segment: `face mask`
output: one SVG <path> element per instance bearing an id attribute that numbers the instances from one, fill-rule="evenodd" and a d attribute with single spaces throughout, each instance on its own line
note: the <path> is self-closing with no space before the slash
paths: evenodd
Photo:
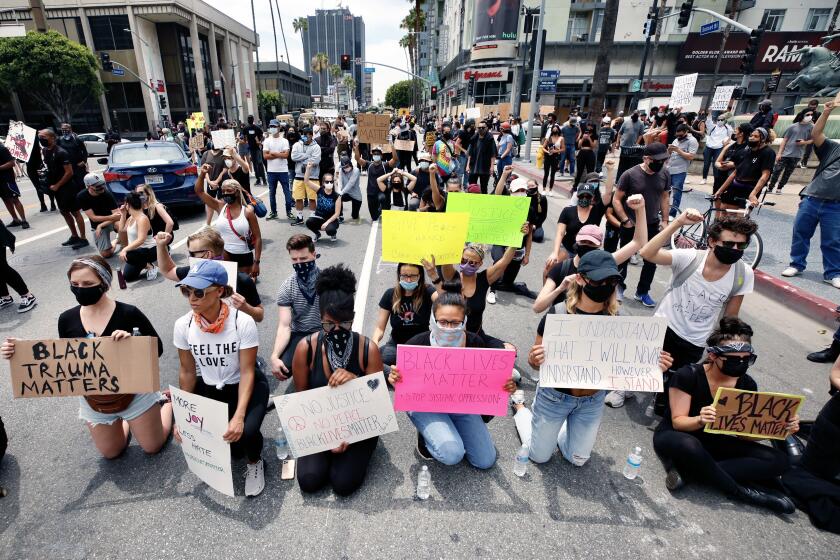
<path id="1" fill-rule="evenodd" d="M 730 265 L 735 263 L 742 258 L 745 251 L 727 247 L 720 245 L 716 245 L 714 248 L 714 255 L 721 263 Z"/>
<path id="2" fill-rule="evenodd" d="M 738 359 L 740 358 L 729 358 L 724 357 L 720 358 L 721 364 L 719 367 L 723 374 L 732 377 L 741 377 L 746 373 L 750 366 L 749 361 Z"/>
<path id="3" fill-rule="evenodd" d="M 616 286 L 610 285 L 592 286 L 587 284 L 583 286 L 583 293 L 594 302 L 601 303 L 607 301 L 614 291 Z"/>
<path id="4" fill-rule="evenodd" d="M 428 171 L 430 164 L 427 162 L 420 162 L 419 164 L 419 168 L 424 171 Z"/>
<path id="5" fill-rule="evenodd" d="M 748 140 L 748 145 L 752 148 L 759 146 L 760 142 L 761 141 L 753 140 Z"/>
<path id="6" fill-rule="evenodd" d="M 537 195 L 538 191 L 538 188 L 534 187 L 536 188 L 529 188 L 527 191 L 527 195 L 529 196 L 533 196 Z"/>
<path id="7" fill-rule="evenodd" d="M 293 268 L 300 279 L 304 281 L 308 280 L 308 279 L 312 272 L 315 268 L 315 260 L 297 263 L 293 263 Z"/>
<path id="8" fill-rule="evenodd" d="M 39 137 L 38 140 L 40 146 L 45 147 L 49 147 L 49 142 L 47 139 Z"/>
<path id="9" fill-rule="evenodd" d="M 409 291 L 413 291 L 414 290 L 418 287 L 419 283 L 418 281 L 399 281 L 399 283 L 402 289 Z"/>
<path id="10" fill-rule="evenodd" d="M 231 160 L 226 159 L 224 163 L 227 168 L 231 168 L 232 167 L 234 162 Z"/>
<path id="11" fill-rule="evenodd" d="M 433 345 L 441 347 L 455 347 L 459 346 L 465 337 L 465 322 L 458 327 L 452 328 L 444 328 L 439 326 L 434 318 L 430 322 L 431 338 Z"/>
<path id="12" fill-rule="evenodd" d="M 301 134 L 300 139 L 303 143 L 308 143 L 309 141 L 309 136 L 307 135 L 302 135 Z"/>
<path id="13" fill-rule="evenodd" d="M 806 124 L 811 123 L 812 121 L 812 116 L 810 115 L 803 117 L 802 122 Z"/>
<path id="14" fill-rule="evenodd" d="M 80 306 L 88 306 L 96 304 L 101 298 L 105 292 L 104 286 L 100 284 L 95 286 L 85 287 L 71 286 L 70 288 Z"/>
<path id="15" fill-rule="evenodd" d="M 466 276 L 474 276 L 477 272 L 479 267 L 473 264 L 467 263 L 469 264 L 459 264 L 458 267 L 459 271 Z"/>
<path id="16" fill-rule="evenodd" d="M 348 166 L 345 166 L 341 169 L 346 173 L 350 173 L 352 170 L 352 165 L 347 165 Z"/>
<path id="17" fill-rule="evenodd" d="M 373 161 L 376 162 L 380 162 L 382 158 L 381 155 L 373 155 L 372 158 Z"/>
<path id="18" fill-rule="evenodd" d="M 660 160 L 658 161 L 652 161 L 648 163 L 648 167 L 652 172 L 657 173 L 663 169 L 664 165 L 664 160 Z"/>
<path id="19" fill-rule="evenodd" d="M 664 117 L 664 113 L 662 112 L 658 112 L 657 115 L 659 117 Z"/>
<path id="20" fill-rule="evenodd" d="M 237 201 L 237 196 L 232 194 L 228 195 L 223 195 L 223 200 L 228 204 L 232 204 Z"/>
<path id="21" fill-rule="evenodd" d="M 592 201 L 591 197 L 579 197 L 577 203 L 578 207 L 585 208 L 590 206 Z"/>
<path id="22" fill-rule="evenodd" d="M 278 130 L 276 127 L 271 127 L 269 128 L 269 132 L 272 136 L 273 135 L 277 134 Z"/>
<path id="23" fill-rule="evenodd" d="M 586 245 L 582 245 L 575 243 L 573 247 L 574 253 L 580 257 L 582 257 L 588 253 L 593 250 L 600 249 L 597 247 Z"/>
<path id="24" fill-rule="evenodd" d="M 352 332 L 340 327 L 324 333 L 324 344 L 326 351 L 328 361 L 333 370 L 345 367 L 349 364 L 350 356 L 353 347 L 349 344 L 352 340 Z"/>

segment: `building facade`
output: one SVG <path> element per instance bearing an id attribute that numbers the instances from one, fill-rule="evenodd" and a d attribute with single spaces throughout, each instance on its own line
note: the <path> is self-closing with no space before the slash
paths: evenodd
<path id="1" fill-rule="evenodd" d="M 310 91 L 311 86 L 309 75 L 305 72 L 284 62 L 277 63 L 273 62 L 261 62 L 256 65 L 256 78 L 261 90 L 270 91 L 277 91 L 278 71 L 280 79 L 280 93 L 284 96 L 285 104 L 282 111 L 295 110 L 312 107 L 312 102 Z M 277 107 L 277 111 L 282 110 Z"/>
<path id="2" fill-rule="evenodd" d="M 350 57 L 351 69 L 349 73 L 354 77 L 356 86 L 353 98 L 359 103 L 363 98 L 363 62 L 365 58 L 365 25 L 362 17 L 353 15 L 347 8 L 325 10 L 316 10 L 315 16 L 307 16 L 308 28 L 301 34 L 304 51 L 304 60 L 307 66 L 306 71 L 311 75 L 311 96 L 329 96 L 329 86 L 333 85 L 333 81 L 326 70 L 317 73 L 311 71 L 311 62 L 316 53 L 325 53 L 329 61 L 328 65 L 339 64 L 342 55 L 347 53 Z"/>
<path id="3" fill-rule="evenodd" d="M 49 0 L 46 10 L 46 26 L 91 49 L 98 59 L 103 52 L 108 52 L 117 72 L 99 72 L 106 91 L 99 99 L 91 99 L 73 122 L 78 131 L 100 131 L 113 126 L 125 133 L 138 133 L 184 119 L 193 112 L 202 112 L 211 123 L 221 117 L 243 120 L 256 111 L 256 86 L 254 56 L 259 38 L 253 31 L 200 0 Z M 54 125 L 50 114 L 23 95 L 13 95 L 0 103 L 0 119 L 14 118 L 35 125 Z M 29 32 L 37 30 L 27 1 L 23 0 L 0 0 L 0 23 L 21 22 Z"/>

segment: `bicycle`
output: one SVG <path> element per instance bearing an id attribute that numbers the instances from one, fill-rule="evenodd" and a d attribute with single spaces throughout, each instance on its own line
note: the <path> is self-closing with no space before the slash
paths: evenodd
<path id="1" fill-rule="evenodd" d="M 704 250 L 708 249 L 708 230 L 714 221 L 714 214 L 718 212 L 724 212 L 743 215 L 748 218 L 755 209 L 757 214 L 762 206 L 774 206 L 776 202 L 769 202 L 765 200 L 767 192 L 765 188 L 757 205 L 748 204 L 746 209 L 716 209 L 715 204 L 716 197 L 712 195 L 705 195 L 704 198 L 709 201 L 709 208 L 703 215 L 703 220 L 696 223 L 683 226 L 672 234 L 670 244 L 672 249 L 693 249 Z M 753 269 L 757 268 L 763 255 L 763 240 L 757 231 L 751 237 L 742 257 L 743 261 Z M 677 206 L 676 211 L 679 216 L 680 210 Z M 741 201 L 746 201 L 746 199 L 735 199 Z"/>

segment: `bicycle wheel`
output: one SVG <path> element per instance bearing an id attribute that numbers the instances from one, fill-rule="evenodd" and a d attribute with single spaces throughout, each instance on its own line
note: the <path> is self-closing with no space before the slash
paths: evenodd
<path id="1" fill-rule="evenodd" d="M 758 233 L 755 233 L 751 236 L 749 245 L 745 250 L 741 260 L 754 269 L 756 269 L 763 255 L 763 241 Z"/>
<path id="2" fill-rule="evenodd" d="M 707 248 L 706 239 L 706 224 L 704 220 L 696 223 L 683 226 L 671 235 L 671 249 L 698 249 L 703 250 Z"/>

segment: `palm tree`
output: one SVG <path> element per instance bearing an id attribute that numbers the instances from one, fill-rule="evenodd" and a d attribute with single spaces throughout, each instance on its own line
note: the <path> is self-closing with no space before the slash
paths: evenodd
<path id="1" fill-rule="evenodd" d="M 619 0 L 606 0 L 604 15 L 601 31 L 599 47 L 594 71 L 589 107 L 591 111 L 596 112 L 601 110 L 604 106 L 610 68 L 610 56 L 613 48 L 619 5 Z"/>
<path id="2" fill-rule="evenodd" d="M 326 71 L 329 65 L 329 60 L 326 53 L 320 52 L 314 55 L 310 62 L 310 68 L 313 73 L 320 74 Z M 326 82 L 326 77 L 324 74 L 324 78 L 321 84 L 321 95 L 325 95 L 324 86 Z"/>
<path id="3" fill-rule="evenodd" d="M 329 65 L 328 72 L 332 80 L 332 82 L 335 86 L 336 107 L 337 109 L 339 104 L 338 87 L 338 79 L 342 76 L 343 72 L 340 66 L 336 64 Z"/>
<path id="4" fill-rule="evenodd" d="M 355 99 L 355 92 L 356 82 L 352 75 L 347 74 L 342 78 L 342 83 L 348 93 L 348 105 L 351 105 L 350 99 Z"/>
<path id="5" fill-rule="evenodd" d="M 302 33 L 308 31 L 308 19 L 305 17 L 299 17 L 294 19 L 292 23 L 294 32 L 298 33 Z"/>

